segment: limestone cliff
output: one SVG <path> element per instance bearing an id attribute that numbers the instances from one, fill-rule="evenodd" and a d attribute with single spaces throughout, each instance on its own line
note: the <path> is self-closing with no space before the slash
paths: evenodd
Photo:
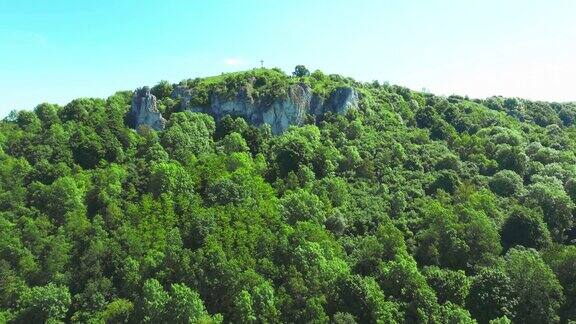
<path id="1" fill-rule="evenodd" d="M 157 101 L 155 96 L 150 92 L 150 88 L 145 87 L 138 89 L 134 92 L 131 104 L 131 109 L 129 118 L 132 125 L 136 129 L 141 125 L 146 125 L 155 130 L 163 130 L 165 126 L 166 122 L 157 108 Z"/>
<path id="2" fill-rule="evenodd" d="M 337 87 L 326 97 L 314 94 L 309 85 L 302 83 L 289 85 L 281 95 L 273 98 L 255 96 L 252 91 L 253 81 L 249 80 L 247 84 L 232 90 L 233 96 L 213 91 L 209 94 L 207 104 L 202 106 L 195 106 L 191 104 L 194 93 L 194 90 L 181 85 L 174 87 L 172 94 L 172 98 L 180 101 L 181 109 L 204 113 L 211 115 L 218 121 L 227 115 L 242 117 L 253 125 L 269 124 L 273 133 L 278 134 L 283 132 L 291 125 L 303 125 L 307 115 L 320 116 L 328 112 L 340 114 L 352 107 L 357 107 L 359 100 L 358 93 L 351 87 Z M 129 119 L 132 127 L 137 128 L 141 125 L 146 125 L 155 130 L 163 130 L 166 122 L 157 108 L 157 100 L 148 87 L 144 87 L 134 91 Z"/>
<path id="3" fill-rule="evenodd" d="M 193 94 L 191 90 L 181 86 L 177 86 L 172 93 L 172 98 L 181 100 L 182 109 L 211 114 L 217 121 L 227 115 L 239 116 L 244 118 L 250 123 L 257 126 L 266 123 L 270 125 L 273 133 L 278 134 L 284 132 L 290 125 L 302 125 L 307 115 L 320 116 L 327 112 L 343 113 L 350 108 L 358 106 L 358 94 L 352 87 L 343 87 L 337 88 L 330 94 L 326 100 L 322 97 L 313 93 L 308 85 L 302 83 L 290 85 L 286 91 L 285 95 L 272 100 L 256 99 L 250 94 L 249 86 L 239 88 L 235 96 L 231 98 L 217 93 L 211 93 L 209 97 L 209 104 L 205 106 L 190 106 L 190 100 Z"/>

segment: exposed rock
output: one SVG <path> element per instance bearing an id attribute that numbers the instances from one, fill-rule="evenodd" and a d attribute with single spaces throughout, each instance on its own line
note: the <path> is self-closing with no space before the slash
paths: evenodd
<path id="1" fill-rule="evenodd" d="M 178 85 L 173 90 L 171 96 L 174 99 L 180 99 L 181 101 L 181 106 L 184 107 L 188 107 L 190 106 L 190 102 L 192 95 L 192 90 L 188 89 L 185 87 Z"/>
<path id="2" fill-rule="evenodd" d="M 190 100 L 193 94 L 190 90 L 183 87 L 175 87 L 171 97 L 181 100 L 181 107 L 188 110 L 210 114 L 217 120 L 229 115 L 243 117 L 250 123 L 257 126 L 266 123 L 271 125 L 272 133 L 277 134 L 281 133 L 292 125 L 302 125 L 307 115 L 320 116 L 327 112 L 342 113 L 352 107 L 358 107 L 358 93 L 351 87 L 336 88 L 326 101 L 320 96 L 313 94 L 311 88 L 305 84 L 296 84 L 289 87 L 285 96 L 270 102 L 255 100 L 250 94 L 249 87 L 241 87 L 234 98 L 228 98 L 216 93 L 210 94 L 209 105 L 205 107 L 190 107 Z"/>
<path id="3" fill-rule="evenodd" d="M 332 112 L 340 114 L 345 112 L 347 110 L 352 107 L 357 107 L 359 99 L 357 92 L 353 88 L 349 87 L 340 87 L 335 90 L 330 96 L 328 102 Z"/>
<path id="4" fill-rule="evenodd" d="M 130 117 L 130 121 L 133 127 L 137 129 L 141 125 L 146 125 L 155 130 L 163 130 L 165 126 L 166 122 L 157 108 L 157 101 L 155 96 L 150 91 L 150 87 L 143 87 L 135 91 L 132 98 Z"/>

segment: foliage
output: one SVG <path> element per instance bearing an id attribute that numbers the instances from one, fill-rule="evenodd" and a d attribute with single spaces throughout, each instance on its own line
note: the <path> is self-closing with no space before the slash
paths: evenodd
<path id="1" fill-rule="evenodd" d="M 310 75 L 310 73 L 308 69 L 303 65 L 297 65 L 294 70 L 293 75 L 297 77 L 305 77 Z"/>
<path id="2" fill-rule="evenodd" d="M 551 323 L 560 320 L 557 312 L 564 299 L 561 285 L 549 266 L 545 264 L 538 252 L 534 250 L 518 249 L 512 249 L 506 255 L 506 262 L 505 267 L 515 291 L 518 301 L 512 321 L 526 323 Z"/>
<path id="3" fill-rule="evenodd" d="M 302 322 L 341 323 L 551 323 L 576 321 L 574 202 L 576 198 L 576 105 L 497 97 L 477 101 L 458 96 L 442 97 L 380 82 L 362 83 L 298 66 L 293 76 L 276 69 L 260 69 L 182 81 L 176 86 L 164 81 L 151 88 L 168 123 L 160 133 L 144 127 L 136 131 L 126 126 L 132 92 L 118 92 L 107 99 L 79 98 L 64 106 L 42 103 L 32 111 L 14 112 L 0 123 L 0 322 L 32 323 L 39 322 L 298 323 Z M 287 94 L 291 85 L 306 83 L 318 99 L 326 100 L 337 87 L 353 86 L 359 94 L 359 106 L 342 114 L 327 113 L 273 137 L 269 126 L 257 127 L 234 115 L 216 121 L 211 116 L 181 110 L 170 92 L 177 86 L 191 91 L 190 106 L 205 107 L 211 100 L 243 95 L 268 104 Z"/>
<path id="4" fill-rule="evenodd" d="M 156 96 L 157 99 L 162 99 L 166 98 L 170 96 L 173 90 L 173 86 L 167 81 L 163 80 L 158 83 L 158 84 L 151 88 L 151 93 Z"/>

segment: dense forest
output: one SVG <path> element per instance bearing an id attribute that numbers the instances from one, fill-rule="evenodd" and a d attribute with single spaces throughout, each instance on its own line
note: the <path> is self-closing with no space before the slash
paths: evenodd
<path id="1" fill-rule="evenodd" d="M 291 75 L 276 69 L 261 69 L 181 82 L 193 89 L 193 102 L 206 103 L 211 92 L 231 93 L 251 79 L 253 95 L 268 101 L 283 95 L 290 84 L 306 84 L 321 97 L 340 86 L 353 87 L 360 95 L 357 109 L 306 118 L 306 122 L 274 136 L 267 125 L 257 126 L 231 115 L 217 121 L 210 115 L 188 111 L 171 94 L 175 85 L 162 81 L 152 88 L 167 127 L 158 132 L 144 126 L 132 130 L 128 120 L 133 91 L 118 92 L 106 99 L 81 98 L 64 105 L 40 104 L 32 111 L 14 111 L 0 123 L 0 322 L 16 323 L 69 322 L 94 323 L 482 323 L 568 323 L 576 320 L 576 231 L 574 224 L 576 193 L 576 105 L 497 97 L 480 100 L 457 96 L 444 97 L 377 82 L 363 83 L 341 76 L 307 71 L 302 65 Z"/>

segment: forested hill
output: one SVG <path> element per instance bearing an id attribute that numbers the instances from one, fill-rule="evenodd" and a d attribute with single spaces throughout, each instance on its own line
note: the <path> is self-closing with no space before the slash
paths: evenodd
<path id="1" fill-rule="evenodd" d="M 165 323 L 379 323 L 550 323 L 576 321 L 576 254 L 574 220 L 576 193 L 576 105 L 538 102 L 499 96 L 480 101 L 456 96 L 442 97 L 376 82 L 364 83 L 318 71 L 311 74 L 301 67 L 292 75 L 265 69 L 185 81 L 176 86 L 163 81 L 150 90 L 163 119 L 158 132 L 143 124 L 134 131 L 131 119 L 132 91 L 119 92 L 106 99 L 77 98 L 65 106 L 41 104 L 32 111 L 14 112 L 0 123 L 0 322 Z M 331 93 L 343 87 L 354 89 L 358 101 L 344 109 L 298 116 L 297 124 L 274 135 L 270 126 L 227 114 L 211 115 L 182 108 L 207 106 L 213 95 L 238 98 L 238 88 L 261 106 L 294 93 L 308 93 L 329 103 Z M 188 96 L 173 96 L 175 88 L 190 89 Z M 310 92 L 289 92 L 294 84 Z"/>

